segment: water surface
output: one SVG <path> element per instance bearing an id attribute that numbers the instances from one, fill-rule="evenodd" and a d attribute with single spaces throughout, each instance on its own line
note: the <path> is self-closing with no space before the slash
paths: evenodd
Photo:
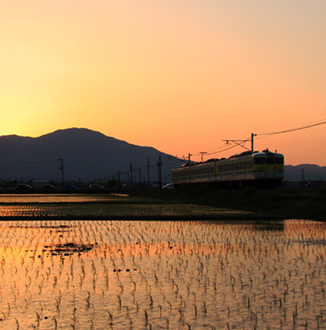
<path id="1" fill-rule="evenodd" d="M 257 223 L 250 221 L 243 222 L 173 221 L 0 221 L 0 329 L 62 329 L 66 328 L 85 329 L 239 329 L 317 329 L 326 327 L 325 273 L 326 241 L 324 223 L 297 220 Z"/>

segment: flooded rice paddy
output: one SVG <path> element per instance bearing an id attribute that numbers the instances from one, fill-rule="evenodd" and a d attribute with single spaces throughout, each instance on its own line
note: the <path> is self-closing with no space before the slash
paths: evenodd
<path id="1" fill-rule="evenodd" d="M 321 329 L 326 328 L 326 250 L 326 228 L 324 223 L 300 220 L 287 220 L 270 222 L 238 221 L 125 221 L 103 220 L 84 221 L 44 220 L 5 220 L 0 222 L 0 329 Z"/>
<path id="2" fill-rule="evenodd" d="M 88 195 L 84 194 L 0 194 L 0 200 L 1 204 L 16 203 L 30 203 L 34 204 L 45 203 L 68 203 L 89 202 L 93 202 L 108 201 L 112 200 L 117 201 L 122 200 L 127 196 L 123 195 L 118 195 L 96 194 L 92 194 Z"/>
<path id="3" fill-rule="evenodd" d="M 37 194 L 23 195 L 16 195 L 4 194 L 0 196 L 0 218 L 5 219 L 9 218 L 22 219 L 26 218 L 79 219 L 127 219 L 161 219 L 174 217 L 179 218 L 191 219 L 198 218 L 223 218 L 232 216 L 237 218 L 241 217 L 250 218 L 259 216 L 261 215 L 251 212 L 225 209 L 200 205 L 156 202 L 139 199 L 135 199 L 125 195 L 82 195 L 74 194 L 68 195 L 60 194 L 56 195 L 52 194 L 48 195 Z"/>

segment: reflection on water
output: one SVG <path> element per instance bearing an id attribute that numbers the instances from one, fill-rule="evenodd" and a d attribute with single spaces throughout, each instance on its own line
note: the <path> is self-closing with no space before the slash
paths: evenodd
<path id="1" fill-rule="evenodd" d="M 159 217 L 174 217 L 178 216 L 187 219 L 199 217 L 206 219 L 210 217 L 227 218 L 231 216 L 237 218 L 249 218 L 256 215 L 251 212 L 212 207 L 202 205 L 175 203 L 165 203 L 159 202 L 149 203 L 145 201 L 138 201 L 125 195 L 115 195 L 101 194 L 97 195 L 65 194 L 51 194 L 47 195 L 41 194 L 19 195 L 21 194 L 6 195 L 4 194 L 0 196 L 0 217 L 23 218 L 39 218 L 37 219 L 56 218 L 62 220 L 63 218 L 74 219 L 119 219 L 127 217 L 132 218 L 136 218 L 143 220 L 147 217 L 151 219 Z"/>
<path id="2" fill-rule="evenodd" d="M 103 200 L 107 201 L 111 199 L 117 200 L 117 196 L 112 196 L 104 194 L 99 195 L 73 194 L 0 194 L 0 202 L 3 203 L 67 203 L 67 202 L 71 203 L 97 201 L 103 201 Z"/>
<path id="3" fill-rule="evenodd" d="M 10 221 L 0 222 L 0 329 L 65 329 L 132 329 L 215 329 L 317 329 L 326 327 L 325 266 L 326 229 L 323 223 L 294 220 L 275 223 L 275 231 L 272 223 L 259 224 L 252 222 L 231 223 L 211 222 L 71 221 Z"/>

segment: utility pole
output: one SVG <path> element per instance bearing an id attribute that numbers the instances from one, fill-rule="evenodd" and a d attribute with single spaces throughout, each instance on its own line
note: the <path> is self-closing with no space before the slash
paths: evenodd
<path id="1" fill-rule="evenodd" d="M 119 181 L 121 180 L 121 174 L 126 175 L 127 176 L 126 181 L 127 184 L 129 184 L 129 179 L 130 175 L 129 177 L 130 172 L 129 171 L 123 172 L 119 171 L 118 173 Z"/>
<path id="2" fill-rule="evenodd" d="M 238 146 L 242 147 L 247 150 L 250 151 L 254 152 L 254 136 L 258 135 L 257 134 L 251 133 L 251 137 L 245 140 L 233 140 L 227 139 L 229 140 L 222 140 L 226 142 L 226 144 L 233 143 Z M 251 150 L 244 145 L 244 144 L 249 141 L 251 142 Z"/>
<path id="3" fill-rule="evenodd" d="M 161 172 L 162 163 L 161 160 L 161 156 L 159 156 L 159 159 L 157 164 L 158 168 L 158 179 L 159 189 L 163 188 L 162 187 L 162 183 Z"/>
<path id="4" fill-rule="evenodd" d="M 64 163 L 63 159 L 59 159 L 60 163 L 60 165 L 59 169 L 61 170 L 62 174 L 62 188 L 64 188 Z"/>
<path id="5" fill-rule="evenodd" d="M 201 162 L 203 162 L 203 158 L 204 154 L 208 153 L 206 152 L 200 152 L 201 156 Z"/>
<path id="6" fill-rule="evenodd" d="M 254 136 L 258 135 L 257 134 L 251 133 L 251 151 L 254 152 Z"/>
<path id="7" fill-rule="evenodd" d="M 141 168 L 137 168 L 139 169 L 134 169 L 131 171 L 138 173 L 139 173 L 139 186 L 141 183 Z"/>
<path id="8" fill-rule="evenodd" d="M 133 171 L 132 167 L 132 163 L 130 163 L 130 190 L 132 188 L 133 180 L 133 173 L 132 173 Z"/>
<path id="9" fill-rule="evenodd" d="M 147 183 L 149 187 L 150 184 L 150 164 L 149 157 L 147 157 Z"/>
<path id="10" fill-rule="evenodd" d="M 190 166 L 190 157 L 192 156 L 189 152 L 188 154 L 188 163 Z"/>

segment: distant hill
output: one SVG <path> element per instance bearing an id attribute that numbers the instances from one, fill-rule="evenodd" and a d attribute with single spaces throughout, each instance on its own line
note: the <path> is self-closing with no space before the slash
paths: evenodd
<path id="1" fill-rule="evenodd" d="M 0 137 L 0 180 L 6 181 L 10 180 L 27 181 L 34 179 L 53 180 L 57 182 L 61 182 L 61 159 L 63 160 L 65 181 L 75 181 L 88 182 L 100 179 L 107 180 L 117 176 L 117 171 L 124 172 L 120 174 L 121 181 L 127 181 L 127 173 L 132 165 L 133 173 L 133 181 L 138 183 L 141 171 L 141 181 L 147 180 L 148 158 L 149 160 L 150 182 L 158 181 L 158 164 L 160 155 L 162 163 L 161 170 L 163 183 L 171 181 L 171 169 L 181 165 L 182 161 L 176 159 L 172 156 L 161 152 L 151 147 L 143 147 L 135 145 L 103 135 L 102 133 L 82 128 L 72 128 L 61 130 L 35 138 L 12 135 Z"/>
<path id="2" fill-rule="evenodd" d="M 64 178 L 66 182 L 92 182 L 117 178 L 117 172 L 120 172 L 121 181 L 127 181 L 131 163 L 133 170 L 133 181 L 138 182 L 141 174 L 141 181 L 147 181 L 148 172 L 148 158 L 149 160 L 150 182 L 157 182 L 159 167 L 157 166 L 160 155 L 162 160 L 161 173 L 162 183 L 171 182 L 171 169 L 179 166 L 184 162 L 168 154 L 163 153 L 151 147 L 144 147 L 135 145 L 110 137 L 98 132 L 82 128 L 69 128 L 71 129 L 60 130 L 35 138 L 12 135 L 0 137 L 0 181 L 15 180 L 25 182 L 34 179 L 52 180 L 61 183 L 61 159 L 63 160 L 64 170 Z M 285 180 L 294 181 L 300 181 L 303 177 L 305 181 L 319 180 L 326 180 L 326 168 L 315 165 L 305 164 L 296 166 L 285 165 Z"/>
<path id="3" fill-rule="evenodd" d="M 304 164 L 295 166 L 290 165 L 286 165 L 285 168 L 285 180 L 292 181 L 315 181 L 326 180 L 326 166 L 321 167 L 321 166 L 316 165 L 312 164 Z"/>

